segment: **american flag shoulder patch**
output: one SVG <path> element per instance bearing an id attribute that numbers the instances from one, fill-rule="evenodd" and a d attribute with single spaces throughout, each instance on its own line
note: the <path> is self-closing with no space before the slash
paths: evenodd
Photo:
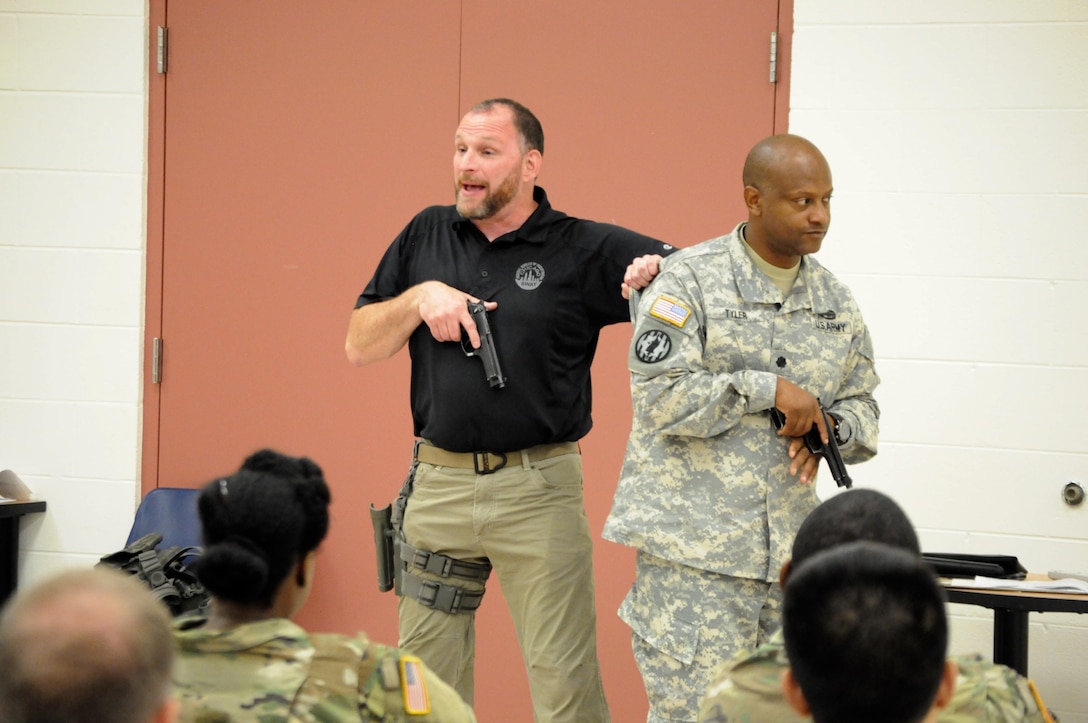
<path id="1" fill-rule="evenodd" d="M 422 662 L 418 657 L 402 654 L 399 661 L 401 678 L 401 687 L 403 692 L 405 712 L 409 715 L 425 715 L 431 713 L 431 708 L 424 678 Z"/>
<path id="2" fill-rule="evenodd" d="M 654 302 L 649 311 L 650 315 L 654 317 L 678 327 L 683 327 L 691 313 L 691 309 L 678 300 L 665 295 L 661 295 Z"/>

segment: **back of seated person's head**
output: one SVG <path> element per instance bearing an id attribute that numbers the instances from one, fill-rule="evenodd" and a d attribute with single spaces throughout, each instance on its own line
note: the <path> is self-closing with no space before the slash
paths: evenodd
<path id="1" fill-rule="evenodd" d="M 931 569 L 915 554 L 879 543 L 853 542 L 819 553 L 795 569 L 784 592 L 783 626 L 790 671 L 784 684 L 789 698 L 792 677 L 816 723 L 873 722 L 906 723 L 923 720 L 942 690 L 941 704 L 950 696 L 956 669 L 946 667 L 948 632 L 944 596 Z"/>
<path id="2" fill-rule="evenodd" d="M 116 570 L 92 569 L 63 572 L 18 593 L 5 607 L 0 619 L 0 721 L 7 723 L 136 723 L 173 720 L 177 710 L 170 691 L 174 652 L 169 611 L 146 587 Z"/>
<path id="3" fill-rule="evenodd" d="M 265 449 L 248 456 L 239 471 L 228 477 L 212 481 L 203 487 L 198 502 L 205 550 L 193 565 L 198 578 L 216 599 L 263 608 L 270 608 L 278 589 L 290 571 L 320 545 L 328 532 L 330 492 L 319 466 L 307 457 L 293 457 Z"/>
<path id="4" fill-rule="evenodd" d="M 794 569 L 814 555 L 842 544 L 859 541 L 879 542 L 920 555 L 920 545 L 912 523 L 899 505 L 888 496 L 872 489 L 854 488 L 840 493 L 821 503 L 804 521 L 796 534 L 791 551 L 791 563 Z"/>

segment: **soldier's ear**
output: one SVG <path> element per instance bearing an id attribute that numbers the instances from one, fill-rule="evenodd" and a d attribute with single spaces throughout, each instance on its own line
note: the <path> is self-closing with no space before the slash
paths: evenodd
<path id="1" fill-rule="evenodd" d="M 934 707 L 939 710 L 945 708 L 951 701 L 955 688 L 959 672 L 957 664 L 950 660 L 946 660 L 945 666 L 934 703 Z"/>
<path id="2" fill-rule="evenodd" d="M 296 574 L 295 576 L 297 587 L 305 587 L 307 577 L 305 569 L 305 565 L 303 561 L 300 561 L 296 566 Z"/>
<path id="3" fill-rule="evenodd" d="M 747 185 L 744 189 L 743 196 L 750 216 L 762 216 L 762 197 L 761 192 L 755 185 Z"/>
<path id="4" fill-rule="evenodd" d="M 792 559 L 787 559 L 782 565 L 780 569 L 779 580 L 780 588 L 784 589 L 787 580 L 792 570 Z"/>
<path id="5" fill-rule="evenodd" d="M 782 672 L 780 680 L 782 691 L 786 700 L 789 704 L 799 715 L 804 716 L 810 715 L 810 709 L 806 701 L 799 685 L 793 675 L 791 669 L 788 668 Z"/>
<path id="6" fill-rule="evenodd" d="M 153 719 L 154 723 L 174 723 L 178 720 L 180 712 L 180 701 L 176 699 L 173 695 L 170 695 L 155 713 Z"/>
<path id="7" fill-rule="evenodd" d="M 295 576 L 296 582 L 299 587 L 306 587 L 314 573 L 317 551 L 315 550 L 307 554 L 296 566 Z"/>

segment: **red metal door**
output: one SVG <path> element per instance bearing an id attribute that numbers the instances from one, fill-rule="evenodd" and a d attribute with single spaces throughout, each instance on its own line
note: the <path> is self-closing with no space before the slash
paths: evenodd
<path id="1" fill-rule="evenodd" d="M 194 486 L 235 468 L 246 454 L 264 445 L 313 457 L 325 470 L 334 494 L 332 531 L 324 547 L 316 589 L 299 621 L 314 630 L 367 630 L 376 640 L 396 642 L 395 598 L 378 593 L 367 504 L 389 502 L 407 470 L 411 440 L 406 353 L 360 371 L 347 364 L 341 347 L 351 306 L 388 244 L 412 214 L 427 205 L 452 202 L 451 139 L 460 115 L 480 98 L 504 95 L 521 100 L 542 118 L 548 149 L 541 182 L 558 210 L 626 225 L 683 247 L 727 231 L 742 215 L 740 168 L 745 150 L 761 137 L 785 129 L 785 88 L 768 82 L 769 36 L 793 10 L 788 1 L 698 0 L 682 3 L 635 0 L 619 6 L 563 0 L 540 5 L 481 0 L 419 4 L 325 0 L 313 3 L 152 1 L 152 27 L 169 26 L 168 72 L 151 81 L 147 338 L 163 338 L 161 384 L 151 382 L 149 353 L 144 408 L 144 486 Z M 584 442 L 587 511 L 597 536 L 610 505 L 631 420 L 625 357 L 631 329 L 621 326 L 605 330 L 594 371 L 596 426 Z M 595 552 L 602 665 L 614 720 L 643 720 L 647 705 L 630 650 L 629 631 L 614 614 L 633 576 L 633 557 L 627 549 L 599 540 Z M 477 711 L 481 721 L 532 719 L 521 658 L 497 583 L 478 619 Z M 784 46 L 780 41 L 779 78 L 784 81 Z"/>

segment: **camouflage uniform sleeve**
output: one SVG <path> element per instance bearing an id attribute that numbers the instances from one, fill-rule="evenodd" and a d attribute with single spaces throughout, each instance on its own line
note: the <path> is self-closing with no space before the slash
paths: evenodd
<path id="1" fill-rule="evenodd" d="M 460 696 L 456 690 L 423 664 L 423 673 L 430 700 L 432 713 L 424 720 L 436 723 L 475 723 L 476 718 L 472 709 Z"/>
<path id="2" fill-rule="evenodd" d="M 863 322 L 860 334 L 853 338 L 849 355 L 845 365 L 842 385 L 828 411 L 837 415 L 843 420 L 839 433 L 845 441 L 839 448 L 846 463 L 859 463 L 869 460 L 876 454 L 878 433 L 879 408 L 873 394 L 880 381 L 875 369 L 873 345 L 868 328 Z"/>
<path id="3" fill-rule="evenodd" d="M 774 640 L 753 651 L 741 653 L 720 666 L 700 705 L 698 723 L 798 723 L 811 722 L 811 718 L 799 716 L 786 701 L 780 685 L 781 673 L 788 667 L 780 635 Z"/>
<path id="4" fill-rule="evenodd" d="M 715 437 L 735 426 L 745 414 L 770 408 L 774 404 L 777 376 L 769 372 L 746 369 L 715 372 L 711 369 L 724 369 L 727 365 L 707 360 L 707 310 L 702 287 L 720 283 L 731 271 L 727 260 L 708 244 L 707 253 L 670 257 L 657 278 L 640 298 L 629 356 L 634 416 L 652 424 L 656 433 L 703 438 Z M 698 278 L 692 268 L 700 266 Z"/>
<path id="5" fill-rule="evenodd" d="M 395 648 L 379 644 L 371 644 L 376 663 L 368 680 L 363 684 L 361 706 L 367 710 L 375 720 L 404 721 L 418 721 L 422 723 L 475 723 L 476 719 L 472 709 L 454 689 L 416 657 Z"/>
<path id="6" fill-rule="evenodd" d="M 982 720 L 998 723 L 1014 723 L 1024 721 L 1031 723 L 1043 723 L 1046 719 L 1036 703 L 1029 686 L 1028 680 L 1008 667 L 983 660 L 979 655 L 969 656 L 957 656 L 952 659 L 959 668 L 955 690 L 950 704 L 938 714 L 937 720 L 941 723 L 965 723 Z"/>

